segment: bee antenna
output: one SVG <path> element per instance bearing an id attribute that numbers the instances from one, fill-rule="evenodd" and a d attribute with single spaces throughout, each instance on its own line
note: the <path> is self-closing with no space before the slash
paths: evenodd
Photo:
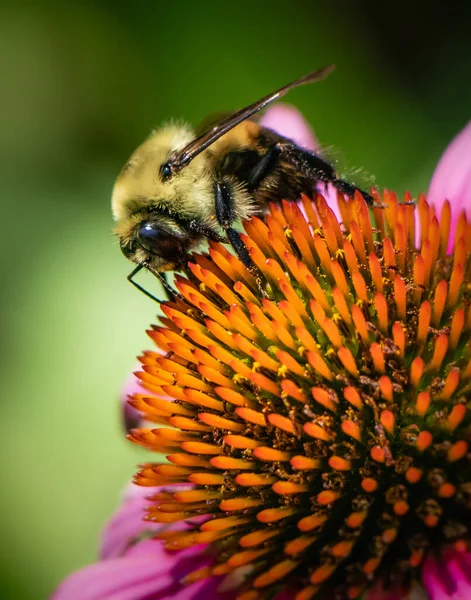
<path id="1" fill-rule="evenodd" d="M 135 281 L 134 282 L 134 277 L 143 269 L 145 265 L 140 264 L 127 276 L 127 280 L 133 285 L 140 291 L 153 300 L 160 304 L 164 301 L 159 299 L 149 292 L 142 286 Z"/>
<path id="2" fill-rule="evenodd" d="M 166 277 L 165 273 L 155 272 L 146 265 L 142 264 L 138 264 L 135 268 L 127 277 L 127 280 L 134 285 L 137 289 L 156 302 L 160 304 L 165 301 L 179 299 L 184 300 L 181 294 L 171 286 Z M 164 300 L 159 299 L 152 294 L 134 280 L 134 278 L 144 267 L 158 279 L 165 291 L 167 298 Z"/>

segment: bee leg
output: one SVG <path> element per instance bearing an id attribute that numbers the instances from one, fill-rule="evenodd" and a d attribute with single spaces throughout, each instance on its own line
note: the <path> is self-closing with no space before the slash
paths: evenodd
<path id="1" fill-rule="evenodd" d="M 278 145 L 275 145 L 270 148 L 252 168 L 247 177 L 247 185 L 249 190 L 252 191 L 257 189 L 265 177 L 272 172 L 278 161 L 281 155 L 281 151 Z"/>
<path id="2" fill-rule="evenodd" d="M 230 243 L 234 249 L 238 257 L 244 265 L 252 272 L 258 270 L 251 258 L 244 243 L 243 242 L 240 237 L 240 233 L 233 228 L 227 228 L 226 231 L 227 236 Z"/>
<path id="3" fill-rule="evenodd" d="M 216 219 L 226 234 L 229 241 L 239 258 L 247 268 L 252 271 L 256 268 L 245 246 L 240 237 L 239 232 L 232 227 L 237 217 L 234 206 L 235 202 L 234 193 L 230 182 L 222 181 L 224 182 L 216 182 L 215 187 L 215 205 Z"/>
<path id="4" fill-rule="evenodd" d="M 218 222 L 225 232 L 229 241 L 238 257 L 244 265 L 255 277 L 259 288 L 264 294 L 262 283 L 262 277 L 257 266 L 255 265 L 250 256 L 245 245 L 241 239 L 240 234 L 232 225 L 236 219 L 236 213 L 234 207 L 235 200 L 233 190 L 230 182 L 216 182 L 215 187 L 215 205 L 216 217 Z"/>
<path id="5" fill-rule="evenodd" d="M 289 162 L 298 169 L 301 173 L 315 181 L 326 183 L 330 183 L 340 192 L 352 197 L 356 191 L 360 192 L 368 205 L 373 205 L 374 201 L 372 196 L 368 193 L 338 177 L 333 167 L 315 154 L 294 144 L 286 142 L 279 142 L 275 145 L 279 150 L 280 156 Z"/>
<path id="6" fill-rule="evenodd" d="M 183 299 L 180 293 L 172 287 L 168 280 L 167 272 L 158 272 L 158 278 L 164 290 L 167 300 L 171 301 L 175 301 L 178 299 Z"/>
<path id="7" fill-rule="evenodd" d="M 188 223 L 188 227 L 191 231 L 195 233 L 203 236 L 211 240 L 211 241 L 227 243 L 227 239 L 216 232 L 210 227 L 204 224 L 197 221 L 198 220 L 193 220 Z"/>
<path id="8" fill-rule="evenodd" d="M 219 224 L 225 231 L 232 226 L 237 217 L 235 209 L 235 196 L 233 188 L 230 181 L 217 181 L 215 184 L 215 208 L 216 218 Z"/>
<path id="9" fill-rule="evenodd" d="M 263 298 L 264 297 L 268 297 L 265 288 L 264 278 L 260 270 L 255 264 L 249 254 L 245 245 L 241 239 L 240 234 L 236 229 L 230 227 L 225 230 L 229 241 L 236 253 L 239 259 L 254 277 L 258 288 Z"/>

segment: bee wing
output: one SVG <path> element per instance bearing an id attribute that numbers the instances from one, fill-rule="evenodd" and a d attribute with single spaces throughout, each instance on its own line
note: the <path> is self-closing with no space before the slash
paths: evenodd
<path id="1" fill-rule="evenodd" d="M 222 136 L 237 125 L 250 117 L 264 108 L 269 104 L 277 100 L 293 89 L 304 84 L 313 83 L 321 80 L 331 73 L 334 69 L 334 65 L 329 65 L 313 72 L 288 84 L 256 102 L 234 113 L 222 120 L 213 127 L 198 137 L 172 156 L 168 162 L 168 164 L 174 173 L 179 171 L 195 157 Z"/>

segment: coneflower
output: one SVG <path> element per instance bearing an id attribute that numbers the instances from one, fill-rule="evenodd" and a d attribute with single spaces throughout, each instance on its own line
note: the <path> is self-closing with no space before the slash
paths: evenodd
<path id="1" fill-rule="evenodd" d="M 199 519 L 189 531 L 167 530 L 156 535 L 169 549 L 180 549 L 207 542 L 215 562 L 187 576 L 188 580 L 228 574 L 244 566 L 241 600 L 263 597 L 288 584 L 299 589 L 295 600 L 306 600 L 324 589 L 334 589 L 347 598 L 357 598 L 379 572 L 384 579 L 410 581 L 430 545 L 450 541 L 460 547 L 465 543 L 471 504 L 471 473 L 468 457 L 469 425 L 468 397 L 471 389 L 471 322 L 468 253 L 471 247 L 471 228 L 464 215 L 458 220 L 453 254 L 446 253 L 450 233 L 451 207 L 446 202 L 438 218 L 422 196 L 416 206 L 407 195 L 401 202 L 391 193 L 384 193 L 370 213 L 360 194 L 350 201 L 340 200 L 343 228 L 320 195 L 314 203 L 304 196 L 301 210 L 294 202 L 272 207 L 265 223 L 256 217 L 245 225 L 244 241 L 262 276 L 262 286 L 224 246 L 212 243 L 210 257 L 195 254 L 189 279 L 177 276 L 176 285 L 184 300 L 161 305 L 166 317 L 149 334 L 165 354 L 145 353 L 142 381 L 153 394 L 135 395 L 131 405 L 163 427 L 133 430 L 130 439 L 154 451 L 167 454 L 168 463 L 143 465 L 134 482 L 145 487 L 189 482 L 194 488 L 154 495 L 146 518 L 164 524 Z M 415 249 L 416 211 L 420 221 L 420 245 Z"/>
<path id="2" fill-rule="evenodd" d="M 375 204 L 371 211 L 359 194 L 352 199 L 338 198 L 339 220 L 322 196 L 272 206 L 264 220 L 255 217 L 245 224 L 243 240 L 258 271 L 257 279 L 223 245 L 212 243 L 208 254 L 194 254 L 187 276 L 175 276 L 180 298 L 161 305 L 165 317 L 149 333 L 159 350 L 144 353 L 139 378 L 146 391 L 132 396 L 131 405 L 156 426 L 133 429 L 128 437 L 137 444 L 166 455 L 167 461 L 143 464 L 134 482 L 146 489 L 146 517 L 157 539 L 140 542 L 188 561 L 177 577 L 181 598 L 195 598 L 190 589 L 215 585 L 211 596 L 249 600 L 279 597 L 301 600 L 316 598 L 358 598 L 367 590 L 371 598 L 406 597 L 421 577 L 431 599 L 471 595 L 469 547 L 471 506 L 470 428 L 471 358 L 471 226 L 463 210 L 456 218 L 448 200 L 432 206 L 423 195 L 415 203 L 410 196 L 374 192 Z M 170 598 L 168 578 L 146 596 L 137 592 L 124 598 Z"/>

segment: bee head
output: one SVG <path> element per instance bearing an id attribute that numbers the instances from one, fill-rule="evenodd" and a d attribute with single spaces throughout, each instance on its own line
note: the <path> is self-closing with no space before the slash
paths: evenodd
<path id="1" fill-rule="evenodd" d="M 183 263 L 192 244 L 193 238 L 184 226 L 167 215 L 152 212 L 148 214 L 136 216 L 117 226 L 116 231 L 123 254 L 134 263 L 143 265 L 155 272 L 161 272 L 178 269 Z"/>

